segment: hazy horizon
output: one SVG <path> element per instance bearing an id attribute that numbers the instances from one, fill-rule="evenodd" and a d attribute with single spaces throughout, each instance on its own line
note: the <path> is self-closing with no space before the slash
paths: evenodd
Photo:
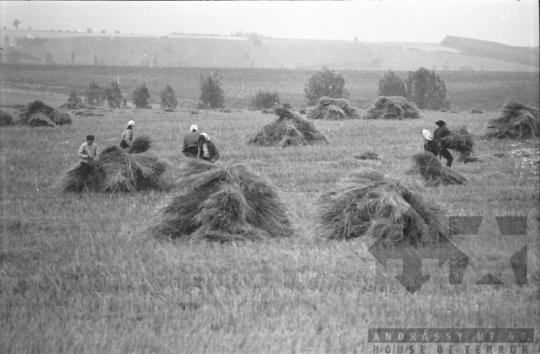
<path id="1" fill-rule="evenodd" d="M 0 3 L 0 26 L 14 29 L 12 24 L 15 19 L 21 21 L 19 29 L 76 31 L 85 32 L 88 27 L 97 32 L 113 33 L 117 30 L 124 34 L 168 35 L 174 32 L 229 35 L 238 31 L 255 33 L 274 38 L 337 40 L 351 40 L 356 36 L 359 41 L 408 42 L 439 43 L 447 35 L 487 40 L 515 46 L 535 47 L 539 45 L 538 1 L 529 0 L 456 1 L 434 0 L 429 2 L 418 0 L 387 0 L 383 1 L 327 2 L 269 2 L 265 1 L 253 2 L 129 2 L 66 2 L 62 1 L 48 2 L 31 2 L 4 1 Z"/>

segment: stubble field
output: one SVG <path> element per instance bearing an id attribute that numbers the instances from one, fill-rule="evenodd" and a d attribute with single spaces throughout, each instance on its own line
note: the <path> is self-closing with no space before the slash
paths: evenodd
<path id="1" fill-rule="evenodd" d="M 443 206 L 449 215 L 484 216 L 478 235 L 460 237 L 455 243 L 470 259 L 462 285 L 448 284 L 448 263 L 439 268 L 436 260 L 423 261 L 423 273 L 432 277 L 414 296 L 408 293 L 393 276 L 402 273 L 401 261 L 391 261 L 385 270 L 367 250 L 370 245 L 360 239 L 347 242 L 318 239 L 313 235 L 318 223 L 316 204 L 321 193 L 333 188 L 338 180 L 354 169 L 365 165 L 395 176 L 404 176 L 411 163 L 411 156 L 422 149 L 421 129 L 435 129 L 434 121 L 444 119 L 450 128 L 465 125 L 474 134 L 480 134 L 487 120 L 496 116 L 496 111 L 483 114 L 423 112 L 423 119 L 404 121 L 315 121 L 316 126 L 329 138 L 330 145 L 298 148 L 260 148 L 244 145 L 243 137 L 275 118 L 258 112 L 233 110 L 229 113 L 213 111 L 192 114 L 188 111 L 167 112 L 136 110 L 105 111 L 105 117 L 75 117 L 73 126 L 57 128 L 8 127 L 0 129 L 2 230 L 0 254 L 0 352 L 73 352 L 144 353 L 148 352 L 211 353 L 301 352 L 316 353 L 374 353 L 367 341 L 367 329 L 377 327 L 533 327 L 538 338 L 539 321 L 538 172 L 529 162 L 538 150 L 538 142 L 477 141 L 476 152 L 485 162 L 466 165 L 455 160 L 453 168 L 468 177 L 468 185 L 426 188 L 425 196 Z M 65 170 L 77 162 L 76 153 L 86 134 L 95 134 L 100 148 L 117 143 L 127 120 L 136 120 L 135 136 L 145 134 L 154 141 L 153 152 L 171 161 L 174 167 L 165 177 L 173 182 L 176 171 L 182 168 L 181 142 L 191 123 L 208 133 L 222 154 L 219 164 L 240 162 L 267 176 L 277 186 L 291 216 L 296 233 L 287 239 L 261 242 L 214 243 L 156 242 L 146 232 L 156 212 L 174 196 L 177 190 L 132 194 L 59 194 L 51 188 Z M 527 236 L 501 236 L 494 216 L 527 216 Z M 528 246 L 528 285 L 517 286 L 508 258 L 524 246 Z M 383 157 L 380 162 L 361 162 L 350 157 L 372 149 Z M 490 271 L 506 284 L 501 286 L 474 284 Z"/>

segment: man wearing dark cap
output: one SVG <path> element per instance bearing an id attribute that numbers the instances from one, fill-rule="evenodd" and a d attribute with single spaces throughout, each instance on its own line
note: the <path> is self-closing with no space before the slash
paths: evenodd
<path id="1" fill-rule="evenodd" d="M 435 123 L 438 127 L 434 132 L 434 137 L 433 138 L 437 143 L 439 146 L 439 150 L 440 156 L 444 157 L 447 161 L 447 167 L 451 167 L 452 162 L 453 158 L 449 151 L 442 145 L 440 140 L 450 134 L 450 131 L 447 129 L 445 121 L 440 120 Z"/>
<path id="2" fill-rule="evenodd" d="M 95 138 L 93 135 L 86 135 L 86 142 L 81 145 L 78 152 L 78 156 L 82 158 L 82 160 L 80 165 L 81 169 L 81 174 L 76 186 L 76 191 L 81 193 L 85 178 L 90 174 L 92 177 L 92 183 L 94 192 L 98 191 L 98 182 L 97 178 L 96 170 L 94 166 L 94 162 L 98 155 L 97 146 L 94 142 Z"/>

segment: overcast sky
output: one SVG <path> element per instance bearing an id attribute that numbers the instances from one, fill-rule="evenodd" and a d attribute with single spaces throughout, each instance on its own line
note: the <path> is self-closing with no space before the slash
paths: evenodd
<path id="1" fill-rule="evenodd" d="M 251 1 L 157 2 L 106 2 L 94 1 L 82 2 L 60 1 L 47 2 L 43 1 L 0 1 L 0 25 L 13 28 L 12 24 L 15 19 L 22 21 L 19 28 L 24 29 L 30 26 L 34 29 L 84 31 L 89 28 L 99 31 L 161 35 L 166 35 L 176 31 L 187 33 L 213 33 L 228 35 L 236 31 L 251 32 L 278 38 L 327 39 L 350 40 L 356 36 L 359 41 L 389 41 L 438 43 L 447 35 L 460 36 L 493 41 L 516 46 L 537 46 L 539 42 L 539 9 L 538 0 L 397 0 L 369 1 L 360 0 L 342 2 L 280 1 Z"/>

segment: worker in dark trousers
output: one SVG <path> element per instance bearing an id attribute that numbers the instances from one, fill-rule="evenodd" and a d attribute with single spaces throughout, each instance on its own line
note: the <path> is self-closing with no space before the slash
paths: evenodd
<path id="1" fill-rule="evenodd" d="M 80 164 L 81 168 L 79 180 L 77 181 L 76 188 L 76 192 L 81 192 L 83 187 L 84 181 L 88 175 L 92 175 L 92 183 L 94 192 L 98 192 L 98 178 L 94 164 L 94 161 L 98 158 L 97 146 L 94 142 L 95 138 L 93 135 L 88 135 L 86 138 L 86 142 L 81 145 L 78 152 L 78 155 L 82 160 Z"/>
<path id="2" fill-rule="evenodd" d="M 439 146 L 439 150 L 440 156 L 444 157 L 447 162 L 446 166 L 451 167 L 452 162 L 453 158 L 449 151 L 445 148 L 441 142 L 441 139 L 449 135 L 450 131 L 447 129 L 446 124 L 444 121 L 440 120 L 435 123 L 438 127 L 434 132 L 434 136 L 433 138 L 438 145 Z"/>
<path id="3" fill-rule="evenodd" d="M 209 138 L 208 134 L 203 133 L 199 136 L 198 145 L 199 152 L 198 154 L 198 158 L 214 163 L 219 159 L 220 155 L 214 143 Z"/>
<path id="4" fill-rule="evenodd" d="M 423 129 L 422 133 L 424 140 L 424 150 L 432 153 L 436 156 L 439 156 L 439 150 L 436 142 L 432 140 L 431 134 L 428 129 Z"/>

